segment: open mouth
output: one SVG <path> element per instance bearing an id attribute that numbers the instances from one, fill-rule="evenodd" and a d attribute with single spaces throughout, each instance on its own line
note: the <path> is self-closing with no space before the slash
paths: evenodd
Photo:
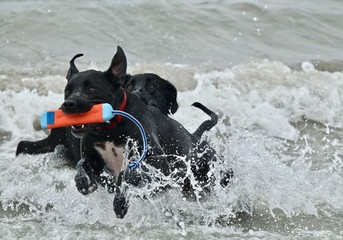
<path id="1" fill-rule="evenodd" d="M 85 128 L 85 125 L 83 124 L 81 125 L 74 125 L 73 124 L 72 129 L 77 130 L 81 130 Z"/>
<path id="2" fill-rule="evenodd" d="M 71 126 L 72 130 L 72 134 L 76 137 L 81 138 L 87 135 L 87 134 L 90 130 L 89 126 L 84 124 L 80 125 L 75 125 Z"/>
<path id="3" fill-rule="evenodd" d="M 106 131 L 108 124 L 82 124 L 78 125 L 72 125 L 71 127 L 71 131 L 74 136 L 78 138 L 82 138 L 86 136 L 88 134 L 92 132 L 101 133 L 105 131 Z"/>

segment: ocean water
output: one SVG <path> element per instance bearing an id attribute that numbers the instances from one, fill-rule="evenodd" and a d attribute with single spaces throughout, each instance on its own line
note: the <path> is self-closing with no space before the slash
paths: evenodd
<path id="1" fill-rule="evenodd" d="M 317 1 L 226 0 L 218 1 L 139 0 L 127 1 L 40 1 L 28 0 L 6 1 L 0 0 L 0 239 L 343 239 L 343 57 L 343 31 L 341 25 L 343 2 L 339 0 Z M 212 169 L 213 175 L 230 166 L 236 174 L 232 183 L 228 188 L 215 187 L 210 198 L 192 202 L 184 200 L 177 188 L 153 198 L 134 198 L 125 219 L 117 219 L 112 209 L 113 196 L 101 188 L 86 197 L 77 192 L 74 181 L 75 171 L 61 155 L 55 153 L 32 156 L 28 155 L 15 156 L 16 145 L 21 140 L 39 140 L 48 134 L 38 128 L 37 119 L 43 111 L 57 107 L 62 103 L 65 78 L 71 57 L 78 53 L 86 54 L 77 60 L 79 70 L 93 69 L 106 70 L 118 44 L 123 48 L 128 58 L 128 73 L 154 72 L 174 83 L 178 90 L 179 110 L 173 117 L 191 131 L 208 118 L 203 112 L 190 106 L 195 101 L 201 102 L 220 115 L 219 123 L 204 136 L 223 157 L 223 162 Z M 136 189 L 136 194 L 143 197 L 145 189 Z"/>

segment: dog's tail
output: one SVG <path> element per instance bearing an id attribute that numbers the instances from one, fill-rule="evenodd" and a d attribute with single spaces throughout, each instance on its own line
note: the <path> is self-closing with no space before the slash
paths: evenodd
<path id="1" fill-rule="evenodd" d="M 195 102 L 191 105 L 198 108 L 199 108 L 211 117 L 211 120 L 207 120 L 202 123 L 193 134 L 192 134 L 195 138 L 200 139 L 202 135 L 205 131 L 208 131 L 216 125 L 218 121 L 218 118 L 217 114 L 210 110 L 199 102 Z"/>

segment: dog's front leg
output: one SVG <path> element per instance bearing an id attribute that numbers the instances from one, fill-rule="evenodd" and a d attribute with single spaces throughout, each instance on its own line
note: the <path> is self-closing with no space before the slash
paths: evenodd
<path id="1" fill-rule="evenodd" d="M 30 141 L 20 141 L 17 147 L 16 154 L 17 157 L 20 154 L 40 154 L 44 153 L 53 152 L 54 151 L 56 146 L 58 145 L 62 145 L 66 146 L 68 137 L 67 135 L 66 128 L 58 128 L 56 129 L 52 129 L 50 134 L 47 138 L 37 141 L 32 142 Z"/>
<path id="2" fill-rule="evenodd" d="M 79 192 L 85 195 L 86 195 L 93 192 L 97 189 L 97 184 L 93 173 L 93 169 L 91 167 L 89 163 L 86 159 L 82 159 L 77 163 L 76 167 L 77 173 L 75 177 L 76 186 Z"/>
<path id="3" fill-rule="evenodd" d="M 115 191 L 115 196 L 113 202 L 113 209 L 117 217 L 122 219 L 127 214 L 129 206 L 128 193 L 128 186 L 124 179 L 125 177 L 125 173 L 123 172 L 121 172 L 117 180 L 117 185 Z"/>
<path id="4" fill-rule="evenodd" d="M 113 209 L 117 217 L 122 219 L 127 214 L 129 206 L 129 202 L 127 194 L 128 188 L 127 184 L 126 186 L 117 186 L 115 192 L 115 197 L 113 203 Z"/>
<path id="5" fill-rule="evenodd" d="M 118 218 L 124 218 L 124 217 L 128 211 L 129 205 L 129 186 L 142 187 L 148 182 L 152 179 L 148 176 L 147 172 L 148 170 L 142 165 L 140 170 L 135 170 L 127 169 L 124 171 L 122 171 L 117 179 L 117 185 L 115 191 L 115 197 L 113 203 L 113 208 L 115 213 Z"/>

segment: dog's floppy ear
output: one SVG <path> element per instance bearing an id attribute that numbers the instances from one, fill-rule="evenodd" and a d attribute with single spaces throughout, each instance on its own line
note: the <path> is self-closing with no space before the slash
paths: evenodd
<path id="1" fill-rule="evenodd" d="M 84 55 L 85 54 L 78 54 L 74 56 L 70 61 L 70 67 L 67 74 L 66 79 L 69 81 L 72 77 L 74 75 L 79 72 L 74 63 L 75 59 L 80 57 Z"/>
<path id="2" fill-rule="evenodd" d="M 166 89 L 167 89 L 166 94 L 167 111 L 169 111 L 173 114 L 177 111 L 178 107 L 177 98 L 177 91 L 174 85 L 173 85 L 167 81 L 165 83 L 167 84 Z"/>
<path id="3" fill-rule="evenodd" d="M 124 83 L 126 74 L 127 64 L 127 60 L 125 54 L 123 50 L 120 46 L 117 46 L 117 51 L 112 60 L 111 64 L 109 68 L 106 72 L 108 74 L 112 77 L 115 82 L 116 83 L 120 83 L 121 85 Z"/>

